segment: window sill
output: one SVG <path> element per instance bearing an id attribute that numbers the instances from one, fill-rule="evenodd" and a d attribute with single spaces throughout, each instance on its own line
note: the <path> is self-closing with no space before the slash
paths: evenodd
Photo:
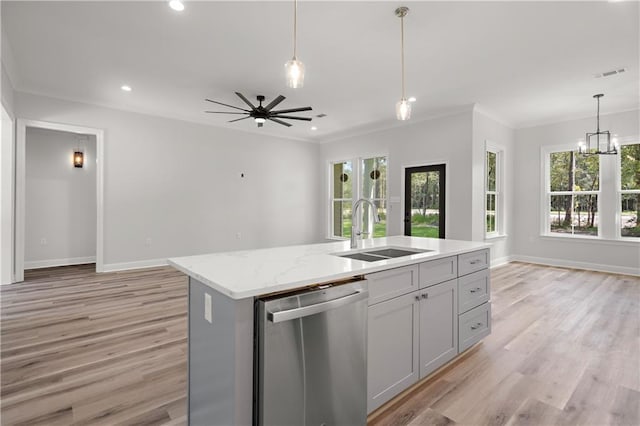
<path id="1" fill-rule="evenodd" d="M 569 242 L 573 241 L 580 242 L 591 241 L 597 244 L 625 246 L 637 246 L 640 242 L 640 238 L 633 238 L 631 237 L 623 239 L 607 239 L 599 237 L 579 236 L 559 235 L 541 234 L 540 239 L 559 241 Z"/>
<path id="2" fill-rule="evenodd" d="M 491 235 L 485 236 L 484 240 L 487 241 L 503 240 L 507 238 L 508 238 L 508 234 L 497 234 L 495 235 Z"/>

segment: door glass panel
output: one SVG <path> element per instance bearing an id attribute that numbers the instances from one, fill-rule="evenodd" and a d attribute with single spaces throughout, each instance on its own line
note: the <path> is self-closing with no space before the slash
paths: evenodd
<path id="1" fill-rule="evenodd" d="M 434 238 L 444 238 L 444 229 L 442 229 L 444 222 L 444 195 L 443 191 L 444 181 L 444 165 L 439 166 L 429 166 L 407 169 L 405 185 L 409 185 L 405 189 L 405 235 Z"/>
<path id="2" fill-rule="evenodd" d="M 351 223 L 352 203 L 349 199 L 349 201 L 333 201 L 334 216 L 333 214 L 334 221 L 333 232 L 334 236 L 338 237 L 342 237 L 349 238 L 351 235 Z"/>

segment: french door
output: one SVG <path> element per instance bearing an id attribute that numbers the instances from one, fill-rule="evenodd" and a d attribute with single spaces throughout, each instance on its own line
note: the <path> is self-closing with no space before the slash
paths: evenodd
<path id="1" fill-rule="evenodd" d="M 438 238 L 445 239 L 445 186 L 446 168 L 445 164 L 405 168 L 404 235 L 419 237 Z"/>

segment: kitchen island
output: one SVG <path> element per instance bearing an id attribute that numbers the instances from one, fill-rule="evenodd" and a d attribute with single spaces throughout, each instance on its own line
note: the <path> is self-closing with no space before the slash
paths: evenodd
<path id="1" fill-rule="evenodd" d="M 254 417 L 254 329 L 255 301 L 262 296 L 357 279 L 367 279 L 369 292 L 368 311 L 368 350 L 362 362 L 370 364 L 367 389 L 367 412 L 371 412 L 409 386 L 431 373 L 490 332 L 490 316 L 488 267 L 489 259 L 488 245 L 484 243 L 396 236 L 360 241 L 357 249 L 349 249 L 349 241 L 212 254 L 169 259 L 170 264 L 189 276 L 189 422 L 193 425 L 251 425 Z M 362 253 L 384 248 L 395 250 L 406 250 L 411 253 L 400 257 L 368 257 L 369 261 L 357 259 Z M 408 325 L 383 323 L 389 318 L 409 320 Z M 386 377 L 375 375 L 379 365 L 386 365 Z M 394 365 L 399 358 L 408 358 L 411 365 Z M 460 285 L 470 290 L 464 298 L 458 296 Z M 384 334 L 391 327 L 402 327 L 391 335 Z M 403 357 L 396 352 L 403 350 L 410 352 Z M 398 377 L 392 375 L 397 369 Z"/>

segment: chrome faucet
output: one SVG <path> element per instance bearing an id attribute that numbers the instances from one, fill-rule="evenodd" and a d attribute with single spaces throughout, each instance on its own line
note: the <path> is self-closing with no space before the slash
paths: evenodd
<path id="1" fill-rule="evenodd" d="M 370 205 L 374 223 L 379 223 L 380 221 L 379 215 L 377 213 L 377 207 L 371 201 L 367 199 L 361 198 L 356 201 L 353 206 L 352 213 L 351 239 L 350 244 L 351 249 L 357 248 L 357 240 L 356 238 L 362 235 L 362 229 L 356 226 L 357 212 L 358 208 L 364 203 L 368 203 Z"/>

